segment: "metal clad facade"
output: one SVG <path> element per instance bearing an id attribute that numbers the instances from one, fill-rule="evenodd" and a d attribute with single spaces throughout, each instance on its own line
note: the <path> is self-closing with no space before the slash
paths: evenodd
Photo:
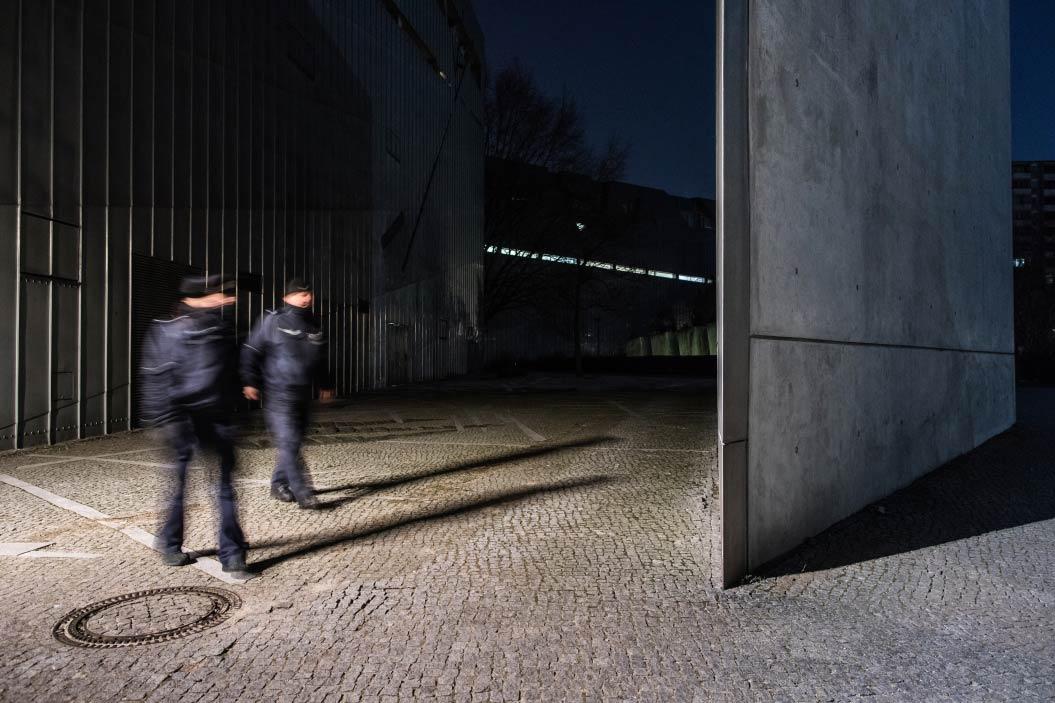
<path id="1" fill-rule="evenodd" d="M 483 239 L 482 39 L 466 0 L 229 0 L 0 0 L 0 286 L 0 326 L 16 333 L 0 337 L 0 447 L 18 447 L 125 430 L 134 425 L 134 362 L 144 326 L 133 301 L 150 287 L 144 273 L 165 265 L 231 275 L 239 280 L 235 318 L 241 334 L 264 310 L 280 304 L 284 280 L 297 274 L 314 281 L 317 311 L 330 335 L 332 372 L 341 394 L 465 372 L 469 340 L 475 335 Z"/>

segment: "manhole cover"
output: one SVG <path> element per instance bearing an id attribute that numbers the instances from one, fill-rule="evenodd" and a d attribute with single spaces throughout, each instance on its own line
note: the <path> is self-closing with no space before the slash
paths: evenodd
<path id="1" fill-rule="evenodd" d="M 234 593 L 219 588 L 186 586 L 145 590 L 113 597 L 70 612 L 54 626 L 53 635 L 58 641 L 75 646 L 93 648 L 114 648 L 165 642 L 187 636 L 215 626 L 227 618 L 231 610 L 241 607 L 241 599 Z"/>

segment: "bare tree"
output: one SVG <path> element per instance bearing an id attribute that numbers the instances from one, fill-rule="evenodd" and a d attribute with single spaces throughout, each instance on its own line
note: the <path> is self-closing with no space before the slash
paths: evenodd
<path id="1" fill-rule="evenodd" d="M 630 148 L 615 137 L 597 152 L 586 141 L 584 121 L 573 99 L 565 93 L 557 98 L 542 93 L 529 71 L 516 61 L 496 76 L 488 91 L 485 108 L 487 169 L 485 240 L 490 250 L 513 252 L 489 256 L 484 271 L 482 316 L 485 326 L 502 313 L 540 307 L 553 297 L 552 282 L 565 279 L 540 262 L 538 257 L 554 244 L 580 262 L 569 288 L 577 317 L 573 327 L 577 365 L 581 369 L 581 310 L 583 290 L 596 278 L 586 265 L 615 231 L 607 222 L 600 191 L 601 184 L 623 177 Z"/>

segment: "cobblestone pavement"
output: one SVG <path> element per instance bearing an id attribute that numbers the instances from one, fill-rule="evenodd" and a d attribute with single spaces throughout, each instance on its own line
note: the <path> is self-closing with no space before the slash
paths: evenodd
<path id="1" fill-rule="evenodd" d="M 0 457 L 0 623 L 5 629 L 0 670 L 0 700 L 54 700 L 643 701 L 780 700 L 971 701 L 1055 699 L 1055 452 L 1055 391 L 1021 391 L 1021 425 L 887 500 L 843 522 L 736 590 L 718 591 L 714 385 L 674 379 L 610 380 L 576 387 L 566 378 L 538 376 L 497 384 L 443 384 L 355 399 L 319 414 L 306 455 L 327 510 L 311 513 L 266 497 L 272 452 L 259 425 L 249 427 L 240 455 L 240 509 L 256 579 L 226 584 L 215 569 L 164 567 L 146 543 L 154 529 L 164 454 L 150 433 L 135 433 Z M 243 605 L 217 627 L 173 641 L 121 649 L 80 649 L 53 640 L 52 628 L 66 612 L 106 598 L 144 589 L 181 585 L 225 588 L 238 594 Z M 99 634 L 126 635 L 185 625 L 207 609 L 207 599 L 168 595 L 109 608 L 90 622 Z M 188 546 L 213 566 L 214 520 L 200 472 L 190 494 Z"/>

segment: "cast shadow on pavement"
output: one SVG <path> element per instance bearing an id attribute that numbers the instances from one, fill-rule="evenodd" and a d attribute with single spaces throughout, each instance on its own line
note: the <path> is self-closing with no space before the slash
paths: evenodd
<path id="1" fill-rule="evenodd" d="M 310 554 L 351 541 L 423 521 L 454 516 L 517 501 L 537 495 L 606 483 L 612 479 L 604 474 L 524 486 L 510 490 L 480 493 L 438 506 L 424 507 L 419 511 L 397 516 L 385 516 L 355 529 L 334 534 L 322 535 L 314 541 L 248 564 L 247 570 L 257 574 L 285 561 Z"/>
<path id="2" fill-rule="evenodd" d="M 358 491 L 355 495 L 326 501 L 322 504 L 322 508 L 331 508 L 356 499 L 369 492 L 398 485 L 402 485 L 443 475 L 484 468 L 488 468 L 501 464 L 530 459 L 565 450 L 599 446 L 611 441 L 611 437 L 601 436 L 555 444 L 544 445 L 498 455 L 477 458 L 447 466 L 416 473 L 405 474 L 382 480 L 349 483 L 317 490 L 316 495 L 321 495 L 351 491 Z"/>
<path id="3" fill-rule="evenodd" d="M 1055 518 L 1055 436 L 1044 419 L 1027 412 L 1021 423 L 882 500 L 835 525 L 789 553 L 760 568 L 754 576 L 765 578 L 841 567 Z"/>
<path id="4" fill-rule="evenodd" d="M 304 436 L 303 447 L 343 444 L 365 443 L 404 439 L 455 433 L 456 429 L 452 427 L 432 428 L 425 428 L 415 427 L 400 431 L 394 431 L 372 434 L 364 434 L 352 432 L 345 432 L 328 434 L 322 433 L 309 433 Z M 239 447 L 250 449 L 273 449 L 274 445 L 270 435 L 259 435 L 240 439 Z"/>

